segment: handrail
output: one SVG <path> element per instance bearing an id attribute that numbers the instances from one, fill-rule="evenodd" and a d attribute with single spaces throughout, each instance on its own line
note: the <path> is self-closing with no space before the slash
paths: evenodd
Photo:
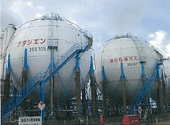
<path id="1" fill-rule="evenodd" d="M 138 93 L 134 98 L 132 102 L 132 104 L 129 109 L 128 114 L 132 114 L 133 110 L 136 105 L 140 104 L 143 99 L 145 95 L 147 90 L 151 87 L 152 83 L 155 78 L 157 74 L 157 68 L 158 68 L 160 64 L 158 63 L 155 67 L 150 78 L 150 79 L 147 80 L 144 86 L 141 90 L 141 91 L 138 92 Z"/>
<path id="2" fill-rule="evenodd" d="M 55 73 L 59 71 L 75 54 L 82 51 L 86 50 L 87 46 L 88 46 L 88 42 L 84 42 L 86 43 L 77 43 L 73 45 L 70 49 L 63 54 L 63 57 L 62 55 L 52 67 L 51 64 L 45 72 L 40 72 L 33 76 L 19 91 L 2 106 L 1 111 L 1 118 L 7 117 L 8 114 L 7 113 L 13 109 L 17 107 L 16 104 L 20 104 L 20 103 L 23 99 L 24 98 L 28 96 L 38 85 L 39 84 L 44 81 L 47 82 L 51 77 L 55 75 Z M 50 71 L 53 67 L 54 69 L 54 73 L 53 71 L 50 75 Z M 22 96 L 19 100 L 18 98 L 18 103 L 16 100 L 18 96 Z"/>

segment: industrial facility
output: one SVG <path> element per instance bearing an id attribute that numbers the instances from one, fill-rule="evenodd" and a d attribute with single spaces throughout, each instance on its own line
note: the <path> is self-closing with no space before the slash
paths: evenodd
<path id="1" fill-rule="evenodd" d="M 43 124 L 52 124 L 56 123 L 65 124 L 76 124 L 85 123 L 89 124 L 108 123 L 127 123 L 127 117 L 131 117 L 135 118 L 136 125 L 143 122 L 154 122 L 159 117 L 168 117 L 170 99 L 169 95 L 170 81 L 170 60 L 163 55 L 161 51 L 151 45 L 146 41 L 129 33 L 121 35 L 117 35 L 113 38 L 107 41 L 98 49 L 96 54 L 93 56 L 93 37 L 91 33 L 82 29 L 77 25 L 61 17 L 57 14 L 51 13 L 29 21 L 16 28 L 14 24 L 9 24 L 7 28 L 2 31 L 0 40 L 1 48 L 1 60 L 2 62 L 0 76 L 2 82 L 1 87 L 1 122 L 5 124 L 17 122 L 23 117 L 28 117 L 41 116 Z"/>

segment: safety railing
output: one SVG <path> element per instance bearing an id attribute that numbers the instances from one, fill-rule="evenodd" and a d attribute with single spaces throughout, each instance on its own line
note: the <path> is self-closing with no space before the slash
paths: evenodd
<path id="1" fill-rule="evenodd" d="M 86 43 L 78 43 L 74 44 L 71 48 L 60 57 L 54 65 L 50 65 L 46 71 L 44 72 L 40 72 L 33 76 L 18 92 L 11 98 L 1 107 L 1 119 L 5 117 L 7 117 L 8 114 L 9 116 L 9 112 L 15 108 L 21 103 L 23 99 L 29 95 L 40 83 L 44 81 L 46 82 L 52 78 L 55 74 L 57 72 L 77 53 L 86 50 L 87 45 L 88 47 L 88 42 L 84 42 Z M 54 72 L 49 72 L 52 71 Z"/>
<path id="2" fill-rule="evenodd" d="M 157 69 L 159 68 L 160 64 L 159 62 L 155 67 L 151 75 L 150 79 L 147 80 L 143 88 L 137 93 L 132 101 L 132 103 L 129 109 L 128 114 L 133 114 L 133 111 L 135 107 L 141 103 L 148 89 L 150 89 L 151 86 L 157 74 Z"/>

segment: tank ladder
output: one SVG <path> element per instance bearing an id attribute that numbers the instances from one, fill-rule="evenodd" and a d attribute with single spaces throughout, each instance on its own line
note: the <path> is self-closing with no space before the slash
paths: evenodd
<path id="1" fill-rule="evenodd" d="M 46 82 L 50 80 L 66 63 L 78 53 L 84 52 L 84 51 L 88 50 L 89 44 L 88 42 L 83 43 L 85 44 L 79 43 L 77 43 L 73 45 L 70 49 L 63 54 L 64 55 L 60 57 L 54 65 L 56 66 L 52 67 L 54 66 L 49 66 L 47 70 L 44 72 L 42 72 L 38 73 L 31 78 L 17 93 L 4 104 L 1 108 L 1 121 L 3 121 L 11 112 L 14 108 L 15 108 L 29 95 L 37 86 L 42 84 L 42 82 Z M 24 95 L 16 101 L 15 98 L 16 100 L 17 95 Z M 53 72 L 51 74 L 50 72 L 51 68 L 54 68 Z M 11 103 L 12 102 L 14 103 Z"/>

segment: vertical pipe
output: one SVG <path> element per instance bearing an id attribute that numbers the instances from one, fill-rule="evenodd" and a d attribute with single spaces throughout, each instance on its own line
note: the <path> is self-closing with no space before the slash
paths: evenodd
<path id="1" fill-rule="evenodd" d="M 53 30 L 54 26 L 53 25 L 53 18 L 52 20 L 53 16 L 53 12 L 51 15 L 51 19 L 49 21 L 48 37 L 48 40 L 49 38 L 47 45 L 48 43 L 51 50 L 50 66 L 50 75 L 53 73 L 54 69 L 54 48 L 55 46 L 53 42 L 53 35 L 54 37 Z M 50 112 L 53 120 L 54 110 L 54 75 L 50 80 L 50 85 L 49 83 L 50 87 Z"/>
<path id="2" fill-rule="evenodd" d="M 53 116 L 54 110 L 54 75 L 50 80 L 50 104 L 51 116 Z M 51 64 L 50 62 L 51 67 L 50 74 L 52 74 L 54 69 L 53 70 L 54 66 L 54 48 L 55 47 L 51 46 Z"/>
<path id="3" fill-rule="evenodd" d="M 106 78 L 105 73 L 104 66 L 102 66 L 103 77 L 102 84 L 102 89 L 103 97 L 102 101 L 103 111 L 103 116 L 107 117 L 106 116 L 107 112 L 106 101 L 107 103 L 106 94 L 106 89 L 107 85 L 106 87 L 107 82 L 106 84 Z"/>
<path id="4" fill-rule="evenodd" d="M 126 81 L 123 69 L 123 64 L 121 61 L 121 80 L 122 94 L 123 108 L 124 115 L 128 114 L 127 113 L 127 109 L 126 100 L 126 87 L 125 89 L 126 85 Z"/>
<path id="5" fill-rule="evenodd" d="M 77 105 L 77 117 L 79 120 L 80 116 L 79 112 L 81 107 L 80 108 L 81 104 L 81 97 L 80 84 L 80 74 L 79 61 L 79 56 L 77 53 L 76 60 L 76 66 L 75 67 L 76 71 L 75 69 L 76 83 L 76 87 L 77 101 L 76 99 Z"/>

